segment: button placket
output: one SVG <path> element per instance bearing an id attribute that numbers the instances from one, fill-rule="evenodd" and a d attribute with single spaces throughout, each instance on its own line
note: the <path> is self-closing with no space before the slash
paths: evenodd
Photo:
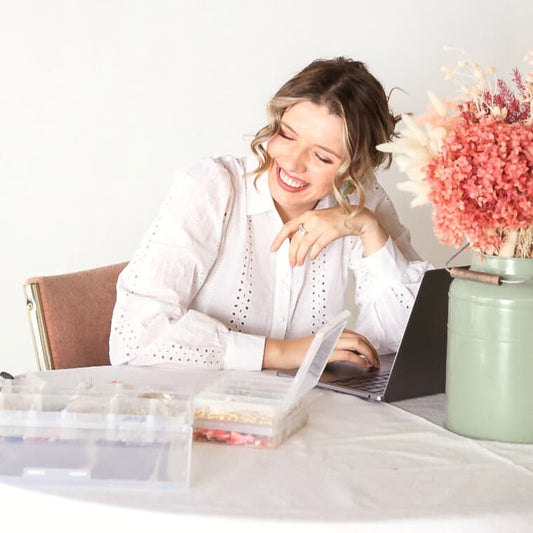
<path id="1" fill-rule="evenodd" d="M 274 294 L 274 301 L 272 322 L 271 337 L 276 338 L 284 338 L 287 330 L 290 313 L 292 270 L 289 261 L 289 241 L 285 240 L 275 255 L 276 266 L 275 271 Z"/>

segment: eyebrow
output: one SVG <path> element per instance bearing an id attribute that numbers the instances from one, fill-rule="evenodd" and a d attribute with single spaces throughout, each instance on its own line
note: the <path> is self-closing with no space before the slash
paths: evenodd
<path id="1" fill-rule="evenodd" d="M 342 159 L 342 157 L 334 151 L 331 149 L 325 146 L 321 145 L 315 145 L 316 147 L 321 149 L 331 154 L 340 159 Z M 288 129 L 293 133 L 297 135 L 299 135 L 297 133 L 290 125 L 283 121 L 281 121 L 281 123 L 284 127 Z"/>

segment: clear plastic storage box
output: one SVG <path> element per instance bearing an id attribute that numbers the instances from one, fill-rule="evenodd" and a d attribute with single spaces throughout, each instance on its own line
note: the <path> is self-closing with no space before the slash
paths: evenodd
<path id="1" fill-rule="evenodd" d="M 196 441 L 221 443 L 262 448 L 274 448 L 306 424 L 308 415 L 305 397 L 306 393 L 315 386 L 340 335 L 349 316 L 349 312 L 345 311 L 330 320 L 317 332 L 300 368 L 293 379 L 265 373 L 241 372 L 226 372 L 219 380 L 196 396 L 194 400 L 194 437 Z"/>
<path id="2" fill-rule="evenodd" d="M 102 483 L 108 486 L 183 488 L 188 487 L 192 436 L 192 394 L 130 387 L 118 383 L 95 387 L 82 385 L 74 389 L 52 387 L 44 383 L 27 383 L 23 380 L 0 380 L 0 479 L 13 482 L 76 483 Z"/>

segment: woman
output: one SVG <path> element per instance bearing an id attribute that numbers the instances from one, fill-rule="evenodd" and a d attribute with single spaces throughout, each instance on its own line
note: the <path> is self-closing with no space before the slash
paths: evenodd
<path id="1" fill-rule="evenodd" d="M 344 330 L 329 361 L 346 360 L 365 367 L 379 366 L 379 353 L 396 349 L 427 263 L 420 261 L 409 241 L 408 231 L 400 224 L 391 201 L 374 178 L 373 169 L 391 160 L 374 147 L 391 139 L 397 120 L 390 112 L 384 89 L 361 62 L 340 58 L 314 61 L 279 90 L 268 105 L 270 123 L 258 132 L 251 144 L 253 154 L 246 158 L 225 157 L 202 160 L 178 173 L 166 202 L 128 267 L 120 274 L 110 337 L 110 363 L 143 365 L 169 363 L 231 369 L 298 368 L 314 334 L 328 316 L 343 310 L 349 271 L 355 276 L 355 301 L 358 312 L 354 330 Z"/>

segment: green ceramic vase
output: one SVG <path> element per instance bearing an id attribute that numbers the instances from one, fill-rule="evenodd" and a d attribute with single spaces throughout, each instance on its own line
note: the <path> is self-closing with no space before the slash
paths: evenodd
<path id="1" fill-rule="evenodd" d="M 520 282 L 495 285 L 455 278 L 451 284 L 449 294 L 445 427 L 454 432 L 474 438 L 520 443 L 533 443 L 533 259 L 509 258 L 490 256 L 473 256 L 471 270 L 502 275 L 502 279 Z"/>

